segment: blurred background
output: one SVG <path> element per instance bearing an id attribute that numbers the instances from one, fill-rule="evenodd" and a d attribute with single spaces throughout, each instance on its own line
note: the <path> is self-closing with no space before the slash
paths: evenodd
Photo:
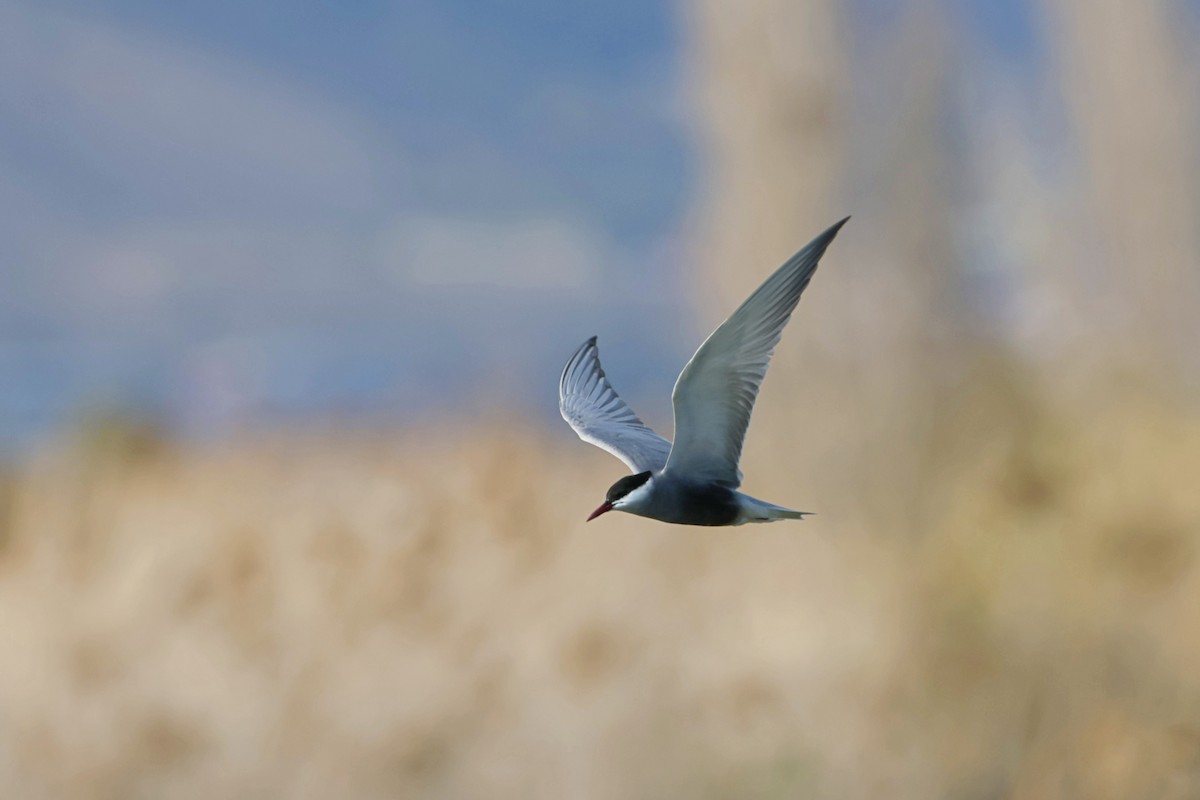
<path id="1" fill-rule="evenodd" d="M 546 0 L 154 3 L 141 0 L 0 0 L 0 789 L 5 797 L 822 798 L 1190 798 L 1200 796 L 1200 341 L 1199 4 L 1191 0 L 786 0 L 619 2 L 576 8 Z M 619 514 L 582 524 L 624 465 L 576 439 L 556 413 L 556 380 L 567 354 L 595 333 L 612 382 L 648 422 L 668 435 L 673 378 L 702 338 L 785 258 L 843 215 L 852 214 L 791 322 L 767 379 L 746 447 L 747 492 L 818 514 L 804 523 L 719 530 L 676 528 Z"/>

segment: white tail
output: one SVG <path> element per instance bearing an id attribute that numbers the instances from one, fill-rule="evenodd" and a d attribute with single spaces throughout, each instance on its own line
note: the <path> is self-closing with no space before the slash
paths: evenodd
<path id="1" fill-rule="evenodd" d="M 779 506 L 739 493 L 739 499 L 741 507 L 737 521 L 733 524 L 760 523 L 792 519 L 800 520 L 814 512 L 797 511 Z"/>

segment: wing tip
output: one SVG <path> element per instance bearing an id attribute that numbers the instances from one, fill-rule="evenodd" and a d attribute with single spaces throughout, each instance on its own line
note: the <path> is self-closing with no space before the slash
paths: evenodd
<path id="1" fill-rule="evenodd" d="M 597 336 L 593 335 L 575 349 L 565 365 L 563 373 L 564 377 L 573 364 L 577 362 L 585 351 L 596 347 Z"/>
<path id="2" fill-rule="evenodd" d="M 851 215 L 848 215 L 843 218 L 832 225 L 828 228 L 822 234 L 817 237 L 818 240 L 823 240 L 827 243 L 833 239 L 840 231 L 843 226 L 851 219 Z"/>
<path id="3" fill-rule="evenodd" d="M 559 383 L 560 405 L 565 397 L 565 387 L 568 381 L 568 375 L 573 372 L 573 368 L 580 364 L 584 353 L 588 350 L 595 347 L 596 336 L 592 336 L 586 341 L 575 349 L 565 364 L 560 375 Z"/>
<path id="4" fill-rule="evenodd" d="M 810 264 L 810 271 L 815 271 L 817 264 L 844 225 L 852 218 L 848 215 L 830 226 L 816 237 L 793 257 L 792 261 Z"/>

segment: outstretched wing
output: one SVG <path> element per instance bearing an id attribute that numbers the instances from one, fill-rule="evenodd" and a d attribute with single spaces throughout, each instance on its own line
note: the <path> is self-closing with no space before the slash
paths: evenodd
<path id="1" fill-rule="evenodd" d="M 783 330 L 826 249 L 849 217 L 826 230 L 778 269 L 702 344 L 679 376 L 672 394 L 675 422 L 675 442 L 666 466 L 668 472 L 708 480 L 735 489 L 742 483 L 738 464 L 753 407 L 772 355 Z"/>
<path id="2" fill-rule="evenodd" d="M 671 450 L 671 443 L 646 426 L 619 396 L 608 381 L 599 361 L 596 337 L 593 336 L 574 353 L 563 370 L 559 385 L 560 409 L 563 417 L 583 440 L 599 447 L 618 457 L 635 472 L 662 469 Z"/>

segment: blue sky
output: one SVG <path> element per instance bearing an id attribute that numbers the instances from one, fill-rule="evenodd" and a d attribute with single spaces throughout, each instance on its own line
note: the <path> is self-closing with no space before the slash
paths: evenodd
<path id="1" fill-rule="evenodd" d="M 149 413 L 186 432 L 211 433 L 248 420 L 476 406 L 472 386 L 495 386 L 509 406 L 535 402 L 517 378 L 545 370 L 584 338 L 605 321 L 623 347 L 662 340 L 679 315 L 647 314 L 646 308 L 674 308 L 663 291 L 692 182 L 674 26 L 665 4 L 627 2 L 568 12 L 559 3 L 375 2 L 166 3 L 105 1 L 0 3 L 0 235 L 6 292 L 0 300 L 0 440 L 21 441 L 99 406 Z M 651 290 L 633 305 L 619 286 L 624 278 Z M 666 356 L 653 343 L 636 362 L 643 370 Z"/>
<path id="2" fill-rule="evenodd" d="M 0 0 L 0 382 L 0 447 L 24 444 L 94 409 L 122 408 L 151 416 L 185 434 L 209 435 L 265 421 L 450 410 L 486 411 L 492 403 L 552 415 L 557 367 L 578 341 L 599 333 L 625 394 L 663 394 L 697 336 L 675 282 L 686 273 L 684 231 L 699 170 L 691 144 L 680 27 L 674 3 L 631 1 L 577 5 L 548 0 L 434 0 L 154 2 L 146 0 Z M 1035 45 L 1026 3 L 975 0 L 951 7 L 997 59 L 1021 60 Z M 906 3 L 853 1 L 859 31 L 887 30 Z"/>

